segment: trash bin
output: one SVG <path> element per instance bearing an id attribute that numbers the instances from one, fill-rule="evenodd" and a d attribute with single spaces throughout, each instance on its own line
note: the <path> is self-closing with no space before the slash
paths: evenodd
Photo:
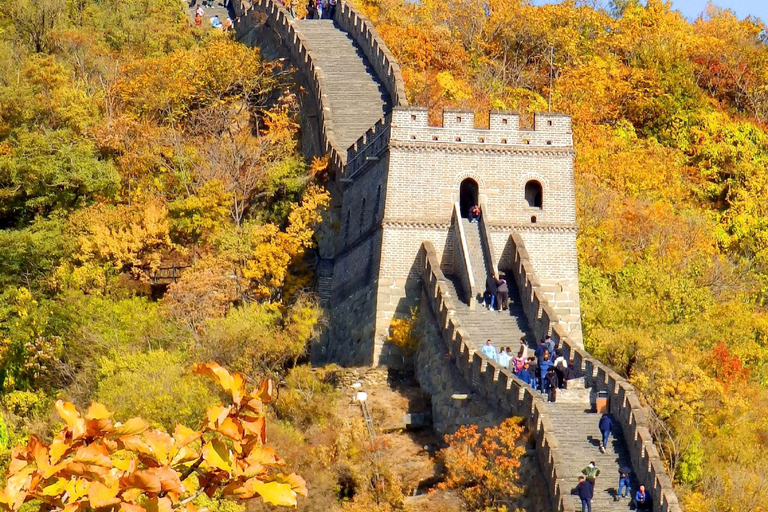
<path id="1" fill-rule="evenodd" d="M 600 414 L 607 413 L 609 412 L 609 399 L 607 391 L 599 391 L 596 398 L 596 412 Z"/>

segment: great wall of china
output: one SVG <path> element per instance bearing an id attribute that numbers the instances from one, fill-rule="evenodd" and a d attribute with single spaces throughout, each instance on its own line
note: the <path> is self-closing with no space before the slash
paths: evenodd
<path id="1" fill-rule="evenodd" d="M 408 106 L 399 66 L 370 21 L 349 3 L 340 0 L 334 20 L 293 20 L 285 8 L 276 0 L 234 0 L 239 38 L 264 25 L 275 33 L 303 77 L 314 103 L 319 128 L 318 153 L 332 156 L 335 230 L 324 292 L 330 305 L 331 328 L 320 357 L 342 364 L 401 366 L 413 360 L 397 348 L 386 344 L 386 333 L 392 318 L 418 305 L 440 335 L 432 351 L 433 364 L 462 377 L 461 386 L 472 391 L 469 400 L 479 400 L 502 415 L 523 416 L 537 443 L 537 455 L 552 511 L 577 511 L 576 499 L 569 493 L 585 460 L 596 459 L 606 475 L 595 501 L 597 510 L 628 510 L 628 504 L 607 499 L 619 464 L 631 464 L 637 480 L 649 489 L 657 512 L 682 511 L 649 428 L 650 409 L 643 404 L 631 384 L 585 351 L 581 339 L 576 253 L 575 200 L 573 190 L 573 146 L 568 115 L 537 114 L 533 130 L 521 130 L 516 113 L 492 113 L 487 131 L 475 129 L 473 112 L 446 111 L 441 128 L 428 126 L 426 110 Z M 505 333 L 524 333 L 538 340 L 549 332 L 584 377 L 554 405 L 478 351 L 483 339 L 499 333 L 485 330 L 490 321 Z M 611 412 L 619 428 L 613 448 L 602 458 L 588 441 L 591 427 L 596 430 L 596 415 L 587 412 L 596 393 L 607 392 Z M 475 306 L 487 274 L 508 276 L 513 306 L 505 316 Z M 442 406 L 443 425 L 459 424 L 467 413 L 462 404 Z M 462 211 L 472 199 L 483 207 L 482 223 L 469 224 Z M 434 376 L 420 376 L 425 385 L 449 391 L 452 384 Z"/>

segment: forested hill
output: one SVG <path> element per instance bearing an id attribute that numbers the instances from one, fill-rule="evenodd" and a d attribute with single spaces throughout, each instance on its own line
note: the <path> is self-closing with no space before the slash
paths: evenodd
<path id="1" fill-rule="evenodd" d="M 626 376 L 640 389 L 660 419 L 656 431 L 688 511 L 748 510 L 765 499 L 760 490 L 768 488 L 767 460 L 768 436 L 768 312 L 764 309 L 768 298 L 768 52 L 766 28 L 758 19 L 738 20 L 732 13 L 710 6 L 703 17 L 690 23 L 667 3 L 656 0 L 617 0 L 604 9 L 570 1 L 538 7 L 521 0 L 475 0 L 403 2 L 396 0 L 356 1 L 373 21 L 400 63 L 411 103 L 430 107 L 435 119 L 443 106 L 530 112 L 546 110 L 550 91 L 553 110 L 572 114 L 577 148 L 578 239 L 583 320 L 587 348 Z M 552 91 L 550 87 L 550 49 L 554 49 Z"/>

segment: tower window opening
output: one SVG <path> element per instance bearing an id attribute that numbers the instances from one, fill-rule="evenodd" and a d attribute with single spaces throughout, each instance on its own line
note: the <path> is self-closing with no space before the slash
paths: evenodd
<path id="1" fill-rule="evenodd" d="M 541 183 L 535 180 L 531 180 L 526 183 L 525 188 L 525 199 L 529 207 L 542 208 L 543 202 L 543 191 Z"/>

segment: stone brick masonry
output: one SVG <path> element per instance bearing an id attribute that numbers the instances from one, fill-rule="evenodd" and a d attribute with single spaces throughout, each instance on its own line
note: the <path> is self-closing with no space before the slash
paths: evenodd
<path id="1" fill-rule="evenodd" d="M 441 127 L 428 126 L 426 109 L 407 106 L 399 68 L 370 21 L 344 0 L 340 1 L 333 22 L 315 26 L 292 20 L 283 6 L 274 0 L 235 0 L 233 7 L 239 18 L 238 35 L 264 19 L 287 48 L 313 95 L 321 129 L 320 150 L 331 155 L 334 197 L 332 258 L 322 268 L 334 268 L 327 303 L 331 321 L 319 350 L 321 357 L 341 364 L 403 366 L 413 361 L 385 340 L 393 317 L 407 314 L 413 305 L 428 308 L 457 371 L 435 364 L 444 350 L 434 345 L 424 346 L 419 360 L 420 380 L 438 399 L 450 390 L 469 390 L 486 402 L 474 404 L 475 412 L 447 405 L 438 416 L 446 427 L 476 414 L 494 422 L 499 413 L 523 415 L 536 439 L 538 457 L 553 511 L 575 510 L 568 489 L 567 451 L 562 449 L 546 405 L 525 385 L 475 352 L 456 317 L 455 293 L 444 277 L 445 272 L 469 281 L 468 266 L 492 264 L 486 271 L 498 269 L 515 278 L 522 310 L 535 339 L 551 332 L 574 364 L 585 372 L 587 385 L 609 393 L 612 410 L 623 432 L 638 479 L 648 484 L 658 512 L 679 512 L 678 501 L 647 427 L 647 412 L 630 385 L 583 350 L 579 310 L 573 153 L 570 117 L 561 114 L 537 113 L 533 130 L 521 130 L 517 113 L 491 112 L 487 129 L 476 129 L 473 112 L 445 111 Z M 474 183 L 483 212 L 482 227 L 478 229 L 484 256 L 475 262 L 467 254 L 458 216 L 463 184 Z M 380 110 L 386 114 L 349 147 L 344 147 L 360 124 L 355 108 L 369 117 Z M 316 38 L 331 42 L 341 58 L 335 60 L 317 50 Z M 335 94 L 349 84 L 362 84 L 352 95 Z M 356 72 L 342 73 L 328 67 L 348 65 Z"/>

